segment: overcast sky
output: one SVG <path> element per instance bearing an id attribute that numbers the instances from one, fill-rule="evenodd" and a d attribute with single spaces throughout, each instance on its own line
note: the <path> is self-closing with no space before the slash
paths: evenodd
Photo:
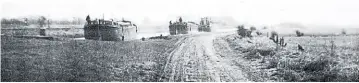
<path id="1" fill-rule="evenodd" d="M 239 22 L 244 22 L 254 24 L 277 24 L 283 22 L 296 22 L 304 24 L 333 25 L 343 26 L 354 25 L 359 26 L 359 0 L 1 0 L 1 15 L 4 17 L 15 17 L 31 15 L 44 15 L 50 18 L 55 19 L 78 17 L 84 17 L 89 14 L 94 18 L 101 18 L 103 13 L 106 17 L 125 18 L 133 20 L 137 22 L 142 22 L 146 19 L 155 22 L 167 22 L 171 19 L 174 19 L 178 16 L 184 16 L 198 18 L 202 16 L 231 16 Z"/>

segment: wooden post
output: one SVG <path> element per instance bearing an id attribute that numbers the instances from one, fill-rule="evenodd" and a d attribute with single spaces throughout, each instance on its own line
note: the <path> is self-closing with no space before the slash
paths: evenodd
<path id="1" fill-rule="evenodd" d="M 100 20 L 98 20 L 99 22 L 97 26 L 98 26 L 97 29 L 97 31 L 99 36 L 99 40 L 102 41 L 102 38 L 100 30 L 100 24 L 101 26 L 100 22 L 101 24 Z"/>

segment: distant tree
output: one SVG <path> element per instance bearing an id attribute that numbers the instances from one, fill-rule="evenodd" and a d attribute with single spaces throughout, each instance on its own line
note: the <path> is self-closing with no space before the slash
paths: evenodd
<path id="1" fill-rule="evenodd" d="M 240 30 L 244 29 L 244 26 L 242 25 L 240 25 L 236 27 L 238 28 L 236 29 Z"/>
<path id="2" fill-rule="evenodd" d="M 341 35 L 342 33 L 342 35 L 346 35 L 347 33 L 345 29 L 342 29 Z"/>
<path id="3" fill-rule="evenodd" d="M 263 27 L 263 30 L 267 29 L 267 27 Z"/>
<path id="4" fill-rule="evenodd" d="M 8 20 L 4 18 L 2 18 L 1 21 L 1 28 L 7 28 L 6 24 L 8 23 Z"/>
<path id="5" fill-rule="evenodd" d="M 39 23 L 39 19 L 37 18 L 30 18 L 30 17 L 26 19 L 28 19 L 27 23 L 28 21 L 28 25 L 34 24 L 38 24 Z"/>
<path id="6" fill-rule="evenodd" d="M 25 25 L 28 25 L 28 18 L 24 18 L 24 21 Z"/>
<path id="7" fill-rule="evenodd" d="M 9 20 L 8 19 L 2 18 L 1 23 L 2 24 L 8 24 L 9 22 Z"/>
<path id="8" fill-rule="evenodd" d="M 7 19 L 3 18 L 1 21 L 1 24 L 7 24 L 14 25 L 12 24 L 17 25 L 25 25 L 25 22 L 21 20 L 12 18 L 13 19 Z"/>
<path id="9" fill-rule="evenodd" d="M 251 32 L 252 31 L 256 30 L 256 27 L 252 27 L 254 26 L 250 27 Z"/>
<path id="10" fill-rule="evenodd" d="M 46 17 L 42 16 L 41 15 L 38 21 L 38 22 L 40 26 L 40 27 L 44 27 L 45 23 L 46 25 L 46 19 L 47 21 Z"/>
<path id="11" fill-rule="evenodd" d="M 303 33 L 298 30 L 295 31 L 297 36 L 298 37 L 304 36 L 304 33 Z"/>
<path id="12" fill-rule="evenodd" d="M 179 21 L 180 22 L 182 22 L 182 18 L 180 16 Z"/>

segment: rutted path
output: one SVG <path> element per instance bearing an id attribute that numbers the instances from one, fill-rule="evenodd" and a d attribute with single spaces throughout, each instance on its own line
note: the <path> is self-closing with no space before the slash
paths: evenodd
<path id="1" fill-rule="evenodd" d="M 232 62 L 219 54 L 215 51 L 213 42 L 218 34 L 210 33 L 204 33 L 192 35 L 183 39 L 181 45 L 171 53 L 168 59 L 164 68 L 164 72 L 161 77 L 166 77 L 158 81 L 181 82 L 210 82 L 233 81 L 247 81 L 247 80 L 241 70 L 235 66 L 232 66 Z M 222 44 L 218 46 L 223 46 Z"/>

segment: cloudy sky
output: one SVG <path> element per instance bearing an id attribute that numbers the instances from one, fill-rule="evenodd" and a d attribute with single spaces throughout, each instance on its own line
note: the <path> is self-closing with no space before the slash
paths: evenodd
<path id="1" fill-rule="evenodd" d="M 69 18 L 76 17 L 84 17 L 89 14 L 94 18 L 100 18 L 104 14 L 106 18 L 112 17 L 117 18 L 123 18 L 130 19 L 137 22 L 149 21 L 154 22 L 168 22 L 168 20 L 174 19 L 179 16 L 198 18 L 202 16 L 228 16 L 232 17 L 239 22 L 253 24 L 265 24 L 263 25 L 277 24 L 285 22 L 307 24 L 327 25 L 346 26 L 359 26 L 359 0 L 1 0 L 1 17 L 15 17 L 31 15 L 43 15 L 53 19 Z"/>

